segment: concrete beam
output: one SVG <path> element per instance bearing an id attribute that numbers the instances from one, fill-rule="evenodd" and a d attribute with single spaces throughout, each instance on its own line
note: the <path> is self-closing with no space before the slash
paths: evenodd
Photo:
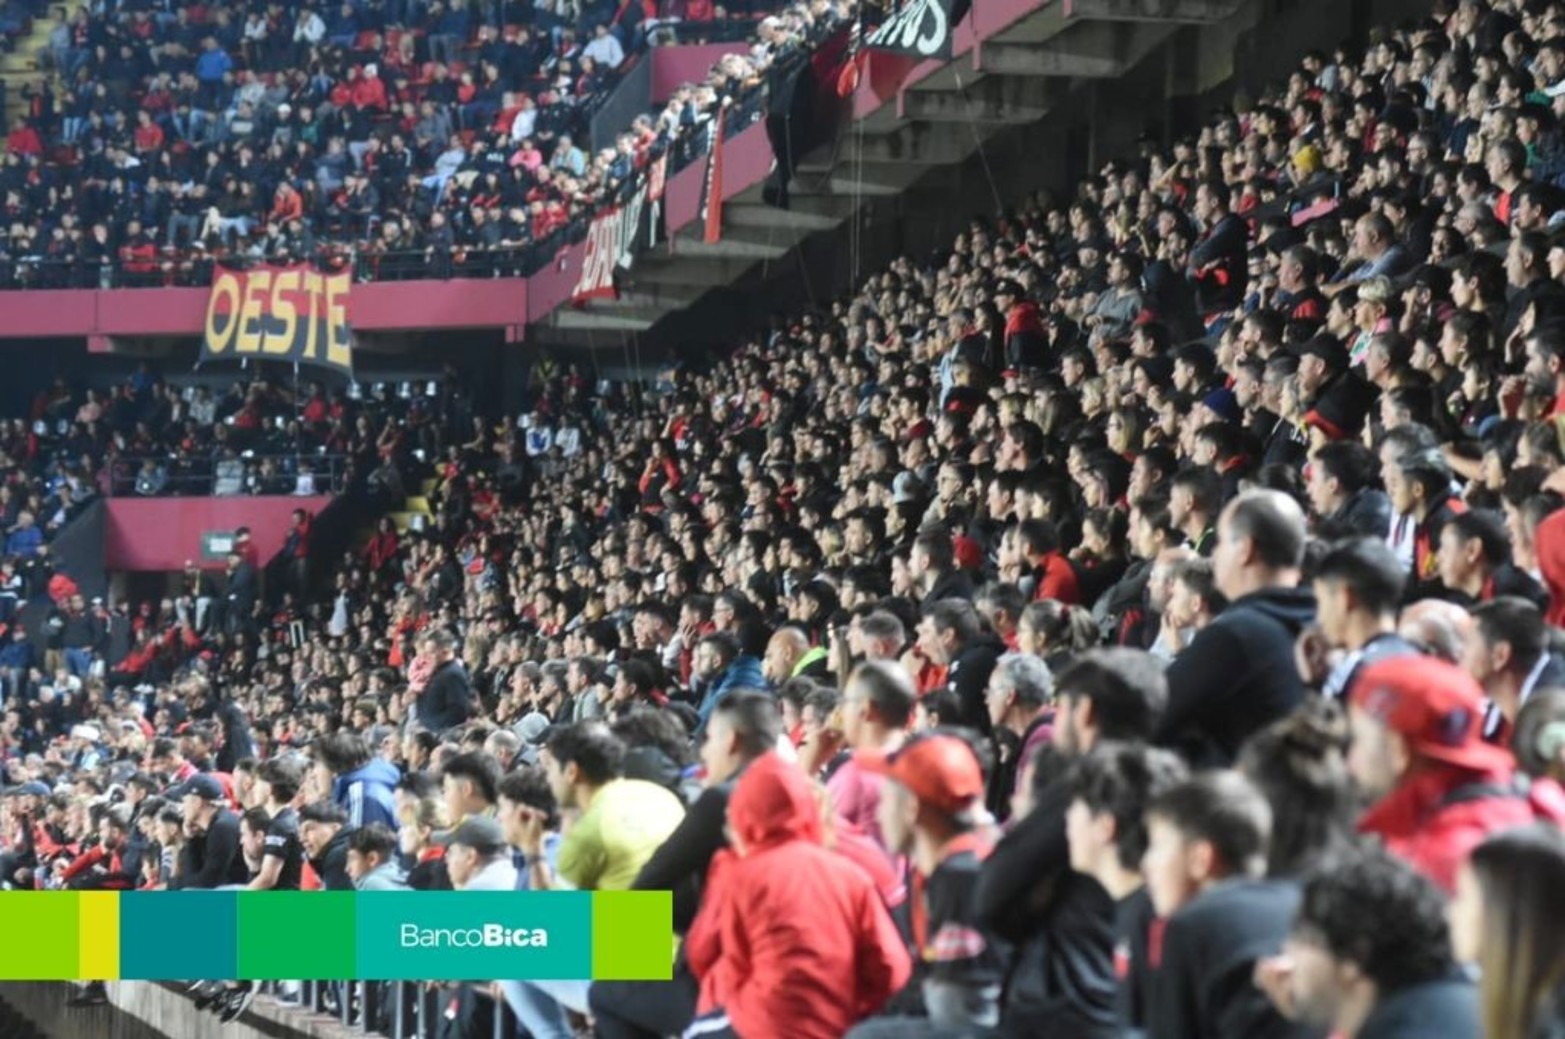
<path id="1" fill-rule="evenodd" d="M 631 272 L 631 281 L 638 287 L 646 285 L 659 286 L 672 285 L 708 288 L 732 282 L 748 271 L 758 261 L 748 258 L 730 257 L 720 258 L 675 256 L 677 257 L 637 263 Z"/>
<path id="2" fill-rule="evenodd" d="M 787 253 L 790 243 L 777 236 L 771 241 L 731 230 L 725 227 L 722 237 L 718 242 L 709 244 L 702 240 L 702 231 L 698 229 L 687 230 L 679 235 L 674 244 L 674 257 L 696 259 L 737 259 L 768 260 L 777 259 Z"/>
<path id="3" fill-rule="evenodd" d="M 1128 68 L 1124 55 L 1124 34 L 1122 25 L 1109 22 L 1084 22 L 1076 25 L 1064 34 L 1043 44 L 1028 44 L 1012 42 L 989 43 L 981 48 L 980 60 L 983 71 L 1005 75 L 1075 78 L 1117 78 Z"/>
<path id="4" fill-rule="evenodd" d="M 909 123 L 890 134 L 862 138 L 862 149 L 856 139 L 846 142 L 843 158 L 850 163 L 857 160 L 901 166 L 907 164 L 918 166 L 929 165 L 941 166 L 959 162 L 976 147 L 971 133 L 967 128 L 943 123 Z"/>
<path id="5" fill-rule="evenodd" d="M 917 89 L 908 92 L 903 100 L 905 117 L 928 122 L 975 122 L 1013 125 L 1033 122 L 1043 117 L 1058 101 L 1062 94 L 1054 80 L 1015 76 L 987 76 L 962 91 Z"/>
<path id="6" fill-rule="evenodd" d="M 1069 17 L 1084 20 L 1146 22 L 1166 22 L 1180 24 L 1200 24 L 1219 21 L 1232 15 L 1242 4 L 1242 0 L 1063 0 L 1063 11 Z"/>
<path id="7" fill-rule="evenodd" d="M 554 313 L 553 327 L 560 330 L 578 331 L 625 332 L 640 332 L 649 329 L 656 319 L 651 319 L 599 312 L 593 309 L 577 309 L 569 307 L 563 307 Z"/>
<path id="8" fill-rule="evenodd" d="M 802 232 L 800 236 L 834 227 L 852 211 L 850 201 L 831 206 L 831 196 L 808 196 L 786 210 L 761 203 L 738 202 L 731 200 L 724 205 L 723 214 L 724 228 L 779 228 L 794 232 Z"/>

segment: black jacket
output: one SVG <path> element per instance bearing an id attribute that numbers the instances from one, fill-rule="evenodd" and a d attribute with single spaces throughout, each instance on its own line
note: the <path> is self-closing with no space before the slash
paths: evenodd
<path id="1" fill-rule="evenodd" d="M 170 889 L 212 889 L 227 884 L 243 884 L 249 880 L 249 872 L 241 850 L 239 817 L 227 809 L 221 809 L 203 834 L 187 841 L 181 852 L 181 870 L 169 883 Z"/>
<path id="2" fill-rule="evenodd" d="M 466 722 L 474 713 L 474 698 L 464 664 L 454 659 L 439 666 L 433 673 L 416 702 L 417 721 L 426 729 L 437 734 Z"/>
<path id="3" fill-rule="evenodd" d="M 990 930 L 1015 946 L 1004 992 L 1000 1033 L 1005 1036 L 1040 1036 L 1076 1039 L 1118 1039 L 1120 1032 L 1117 1009 L 1118 985 L 1114 967 L 1115 904 L 1096 880 L 1070 870 L 1065 815 L 1072 794 L 1067 784 L 1055 781 L 1042 794 L 1034 810 L 1008 830 L 985 861 L 973 896 L 977 925 Z"/>
<path id="4" fill-rule="evenodd" d="M 1476 987 L 1454 969 L 1449 977 L 1406 986 L 1381 995 L 1357 1034 L 1356 1039 L 1478 1039 L 1482 1032 Z"/>
<path id="5" fill-rule="evenodd" d="M 962 707 L 962 724 L 988 735 L 992 727 L 985 699 L 988 682 L 997 660 L 1004 650 L 1003 644 L 991 636 L 981 635 L 972 643 L 964 647 L 950 663 L 947 675 L 947 686 L 957 695 Z"/>
<path id="6" fill-rule="evenodd" d="M 1317 526 L 1317 532 L 1323 539 L 1334 540 L 1355 536 L 1366 536 L 1384 539 L 1389 534 L 1393 516 L 1390 500 L 1383 490 L 1365 487 L 1356 492 L 1337 510 L 1328 517 L 1323 517 Z"/>
<path id="7" fill-rule="evenodd" d="M 1289 932 L 1301 896 L 1298 886 L 1290 882 L 1237 879 L 1215 884 L 1172 915 L 1165 926 L 1159 962 L 1152 977 L 1147 1026 L 1147 1039 L 1312 1039 L 1323 1033 L 1283 1019 L 1252 979 L 1256 960 L 1277 954 Z"/>
<path id="8" fill-rule="evenodd" d="M 347 861 L 347 845 L 351 831 L 345 827 L 337 831 L 322 851 L 321 856 L 308 860 L 320 879 L 324 889 L 330 891 L 342 890 L 355 891 L 355 886 L 346 869 Z"/>
<path id="9" fill-rule="evenodd" d="M 1295 664 L 1294 643 L 1302 628 L 1315 618 L 1315 600 L 1309 590 L 1276 588 L 1260 591 L 1234 601 L 1178 654 L 1168 668 L 1169 700 L 1153 742 L 1179 750 L 1195 766 L 1225 767 L 1232 764 L 1243 741 L 1259 729 L 1291 712 L 1302 701 L 1304 689 Z"/>
<path id="10" fill-rule="evenodd" d="M 699 907 L 702 886 L 710 863 L 717 851 L 728 845 L 724 831 L 727 805 L 735 779 L 703 790 L 677 827 L 644 864 L 632 885 L 632 890 L 670 890 L 673 895 L 673 926 L 676 933 L 683 934 L 687 931 Z"/>

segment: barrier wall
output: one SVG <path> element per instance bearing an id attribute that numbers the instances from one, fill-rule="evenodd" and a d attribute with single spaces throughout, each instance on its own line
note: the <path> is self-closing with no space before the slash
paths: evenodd
<path id="1" fill-rule="evenodd" d="M 226 497 L 117 498 L 108 500 L 104 529 L 104 564 L 109 571 L 166 571 L 183 569 L 188 560 L 216 568 L 222 561 L 202 559 L 202 536 L 209 533 L 230 533 L 239 526 L 248 526 L 263 565 L 281 549 L 291 525 L 293 509 L 302 508 L 317 515 L 332 499 L 328 496 L 238 496 Z"/>

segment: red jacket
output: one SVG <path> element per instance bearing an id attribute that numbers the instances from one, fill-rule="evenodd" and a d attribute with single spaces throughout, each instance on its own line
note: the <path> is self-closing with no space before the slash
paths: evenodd
<path id="1" fill-rule="evenodd" d="M 1050 552 L 1043 556 L 1034 573 L 1036 582 L 1033 593 L 1033 601 L 1052 599 L 1068 605 L 1078 605 L 1081 601 L 1080 585 L 1076 573 L 1069 560 L 1060 552 Z"/>
<path id="2" fill-rule="evenodd" d="M 1503 829 L 1532 822 L 1537 816 L 1528 797 L 1512 792 L 1512 775 L 1482 774 L 1451 766 L 1426 762 L 1415 767 L 1418 771 L 1368 810 L 1359 822 L 1360 831 L 1382 836 L 1388 849 L 1416 867 L 1448 892 L 1454 893 L 1457 872 L 1472 850 L 1490 834 Z"/>
<path id="3" fill-rule="evenodd" d="M 912 969 L 906 948 L 870 877 L 849 859 L 823 848 L 819 809 L 810 784 L 798 767 L 771 753 L 748 766 L 729 800 L 729 820 L 745 854 L 724 849 L 712 861 L 705 898 L 685 944 L 689 964 L 702 985 L 698 1013 L 726 1010 L 734 1032 L 749 1039 L 839 1039 L 858 1021 L 874 1013 L 908 981 Z"/>

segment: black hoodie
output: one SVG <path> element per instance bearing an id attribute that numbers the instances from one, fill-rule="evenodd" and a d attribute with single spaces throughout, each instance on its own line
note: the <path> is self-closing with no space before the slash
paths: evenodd
<path id="1" fill-rule="evenodd" d="M 1236 599 L 1177 655 L 1168 669 L 1169 699 L 1153 743 L 1177 749 L 1196 767 L 1227 767 L 1233 763 L 1242 744 L 1251 734 L 1296 709 L 1305 692 L 1295 664 L 1294 645 L 1301 630 L 1315 618 L 1316 603 L 1310 590 L 1301 588 L 1271 588 Z"/>

